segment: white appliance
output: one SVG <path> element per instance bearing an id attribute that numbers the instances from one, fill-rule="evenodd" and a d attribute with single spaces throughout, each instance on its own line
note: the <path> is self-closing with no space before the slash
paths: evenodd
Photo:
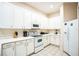
<path id="1" fill-rule="evenodd" d="M 35 31 L 32 32 L 31 31 L 29 35 L 33 37 L 34 37 L 34 47 L 35 45 L 34 49 L 36 54 L 38 52 L 44 48 L 42 37 L 39 32 Z"/>
<path id="2" fill-rule="evenodd" d="M 65 29 L 64 27 L 64 51 L 68 53 L 69 45 L 68 47 L 69 43 L 69 26 L 68 28 L 69 24 L 70 23 L 66 22 L 64 24 Z"/>
<path id="3" fill-rule="evenodd" d="M 72 21 L 66 22 L 65 22 L 64 26 L 65 24 L 64 37 L 64 51 L 68 53 L 69 55 L 73 56 L 77 56 L 78 54 L 78 19 Z"/>
<path id="4" fill-rule="evenodd" d="M 34 44 L 35 48 L 34 46 L 35 53 L 36 53 L 43 49 L 44 47 L 42 37 L 40 34 L 39 28 L 40 29 L 38 24 L 33 24 L 33 26 L 29 32 L 29 36 L 35 37 L 34 42 Z"/>
<path id="5" fill-rule="evenodd" d="M 40 29 L 38 24 L 33 24 L 30 31 L 29 32 L 29 36 L 41 35 L 40 34 L 39 28 Z"/>
<path id="6" fill-rule="evenodd" d="M 41 35 L 34 36 L 35 38 L 35 53 L 36 53 L 43 49 L 44 48 L 43 43 L 43 41 Z"/>
<path id="7" fill-rule="evenodd" d="M 30 29 L 35 29 L 35 30 L 40 28 L 39 25 L 40 24 L 32 24 L 32 28 Z"/>

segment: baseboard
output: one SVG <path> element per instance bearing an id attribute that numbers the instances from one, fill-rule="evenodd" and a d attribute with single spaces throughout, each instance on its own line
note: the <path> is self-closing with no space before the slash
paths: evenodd
<path id="1" fill-rule="evenodd" d="M 65 53 L 69 56 L 71 56 L 71 55 L 64 51 L 63 52 Z"/>
<path id="2" fill-rule="evenodd" d="M 45 48 L 42 49 L 35 53 L 34 51 L 34 54 L 36 54 L 43 50 Z"/>
<path id="3" fill-rule="evenodd" d="M 30 56 L 34 54 L 34 52 L 28 55 L 26 56 Z"/>
<path id="4" fill-rule="evenodd" d="M 45 48 L 47 47 L 52 44 L 49 44 L 44 47 Z"/>

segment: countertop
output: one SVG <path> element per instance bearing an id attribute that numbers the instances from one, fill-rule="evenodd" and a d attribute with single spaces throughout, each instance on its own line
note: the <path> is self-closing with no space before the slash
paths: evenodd
<path id="1" fill-rule="evenodd" d="M 61 35 L 59 34 L 50 33 L 48 34 L 44 34 L 41 36 L 53 35 Z"/>
<path id="2" fill-rule="evenodd" d="M 35 38 L 31 36 L 27 36 L 29 37 L 24 37 L 12 38 L 4 39 L 0 39 L 0 45 L 6 43 L 17 41 L 30 39 Z M 50 34 L 52 33 L 48 34 L 44 34 L 41 36 L 45 36 L 56 35 L 54 34 Z M 56 34 L 59 35 L 61 34 Z"/>
<path id="3" fill-rule="evenodd" d="M 31 36 L 27 37 L 23 37 L 15 38 L 4 39 L 0 39 L 0 45 L 6 43 L 18 41 L 22 40 L 33 39 L 35 37 L 29 37 Z"/>

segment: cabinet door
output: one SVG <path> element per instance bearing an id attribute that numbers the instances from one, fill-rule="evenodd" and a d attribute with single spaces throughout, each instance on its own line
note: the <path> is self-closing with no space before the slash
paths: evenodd
<path id="1" fill-rule="evenodd" d="M 64 24 L 64 51 L 68 53 L 69 53 L 69 23 L 67 22 L 65 23 Z"/>
<path id="2" fill-rule="evenodd" d="M 14 18 L 12 17 L 14 16 L 13 5 L 12 5 L 9 3 L 2 2 L 4 3 L 0 3 L 0 27 L 3 28 L 11 28 L 12 27 Z"/>
<path id="3" fill-rule="evenodd" d="M 50 44 L 50 35 L 47 35 L 47 44 Z"/>
<path id="4" fill-rule="evenodd" d="M 60 16 L 55 16 L 57 17 L 53 17 L 49 19 L 49 25 L 48 25 L 50 29 L 60 29 L 61 27 L 61 22 L 62 22 L 60 18 Z"/>
<path id="5" fill-rule="evenodd" d="M 43 39 L 44 47 L 48 45 L 49 44 L 49 40 L 47 36 L 43 36 Z"/>
<path id="6" fill-rule="evenodd" d="M 34 24 L 38 24 L 40 29 L 40 17 L 39 13 L 32 11 L 32 23 L 31 21 L 32 25 Z"/>
<path id="7" fill-rule="evenodd" d="M 50 41 L 48 41 L 52 44 L 59 46 L 60 42 L 60 35 L 58 34 L 59 35 L 53 34 L 49 36 Z"/>
<path id="8" fill-rule="evenodd" d="M 6 43 L 8 44 L 3 44 L 2 47 L 3 47 L 2 50 L 2 55 L 5 56 L 14 56 L 15 55 L 14 44 L 15 43 Z"/>
<path id="9" fill-rule="evenodd" d="M 51 35 L 49 36 L 50 38 L 50 43 L 53 44 L 54 44 L 55 41 L 54 36 L 55 35 Z"/>
<path id="10" fill-rule="evenodd" d="M 12 27 L 17 28 L 23 28 L 23 24 L 24 16 L 24 9 L 18 6 L 15 6 L 14 9 L 14 26 Z"/>
<path id="11" fill-rule="evenodd" d="M 79 21 L 75 20 L 70 22 L 69 31 L 69 54 L 73 56 L 79 55 L 78 54 L 78 22 Z"/>
<path id="12" fill-rule="evenodd" d="M 46 37 L 44 36 L 41 38 L 43 39 L 43 43 L 44 47 L 48 44 L 46 44 L 47 40 L 46 42 Z"/>
<path id="13" fill-rule="evenodd" d="M 60 44 L 60 35 L 56 35 L 55 38 L 55 43 L 58 47 Z"/>
<path id="14" fill-rule="evenodd" d="M 27 55 L 29 55 L 34 52 L 34 39 L 30 39 L 30 41 L 28 38 L 27 43 Z"/>
<path id="15" fill-rule="evenodd" d="M 26 51 L 27 53 L 26 48 L 26 41 L 20 41 L 16 42 L 16 50 L 15 55 L 18 56 L 26 56 Z"/>
<path id="16" fill-rule="evenodd" d="M 24 28 L 29 29 L 31 28 L 31 19 L 32 21 L 31 12 L 29 10 L 25 9 L 24 12 L 24 25 L 23 23 L 24 27 Z"/>
<path id="17" fill-rule="evenodd" d="M 40 21 L 41 23 L 40 27 L 41 29 L 45 29 L 47 24 L 46 25 L 46 21 L 47 20 L 43 19 L 43 16 Z"/>
<path id="18" fill-rule="evenodd" d="M 49 20 L 47 18 L 43 16 L 43 17 L 40 18 L 40 28 L 43 29 L 48 29 L 48 22 Z"/>

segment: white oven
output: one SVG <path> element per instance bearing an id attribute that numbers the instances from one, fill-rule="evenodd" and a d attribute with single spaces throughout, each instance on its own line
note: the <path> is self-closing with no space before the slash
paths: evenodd
<path id="1" fill-rule="evenodd" d="M 35 38 L 35 53 L 36 53 L 43 49 L 44 48 L 43 43 L 42 36 L 40 35 L 34 36 Z"/>
<path id="2" fill-rule="evenodd" d="M 42 39 L 41 37 L 35 37 L 35 48 L 36 48 L 42 45 L 43 44 Z"/>

